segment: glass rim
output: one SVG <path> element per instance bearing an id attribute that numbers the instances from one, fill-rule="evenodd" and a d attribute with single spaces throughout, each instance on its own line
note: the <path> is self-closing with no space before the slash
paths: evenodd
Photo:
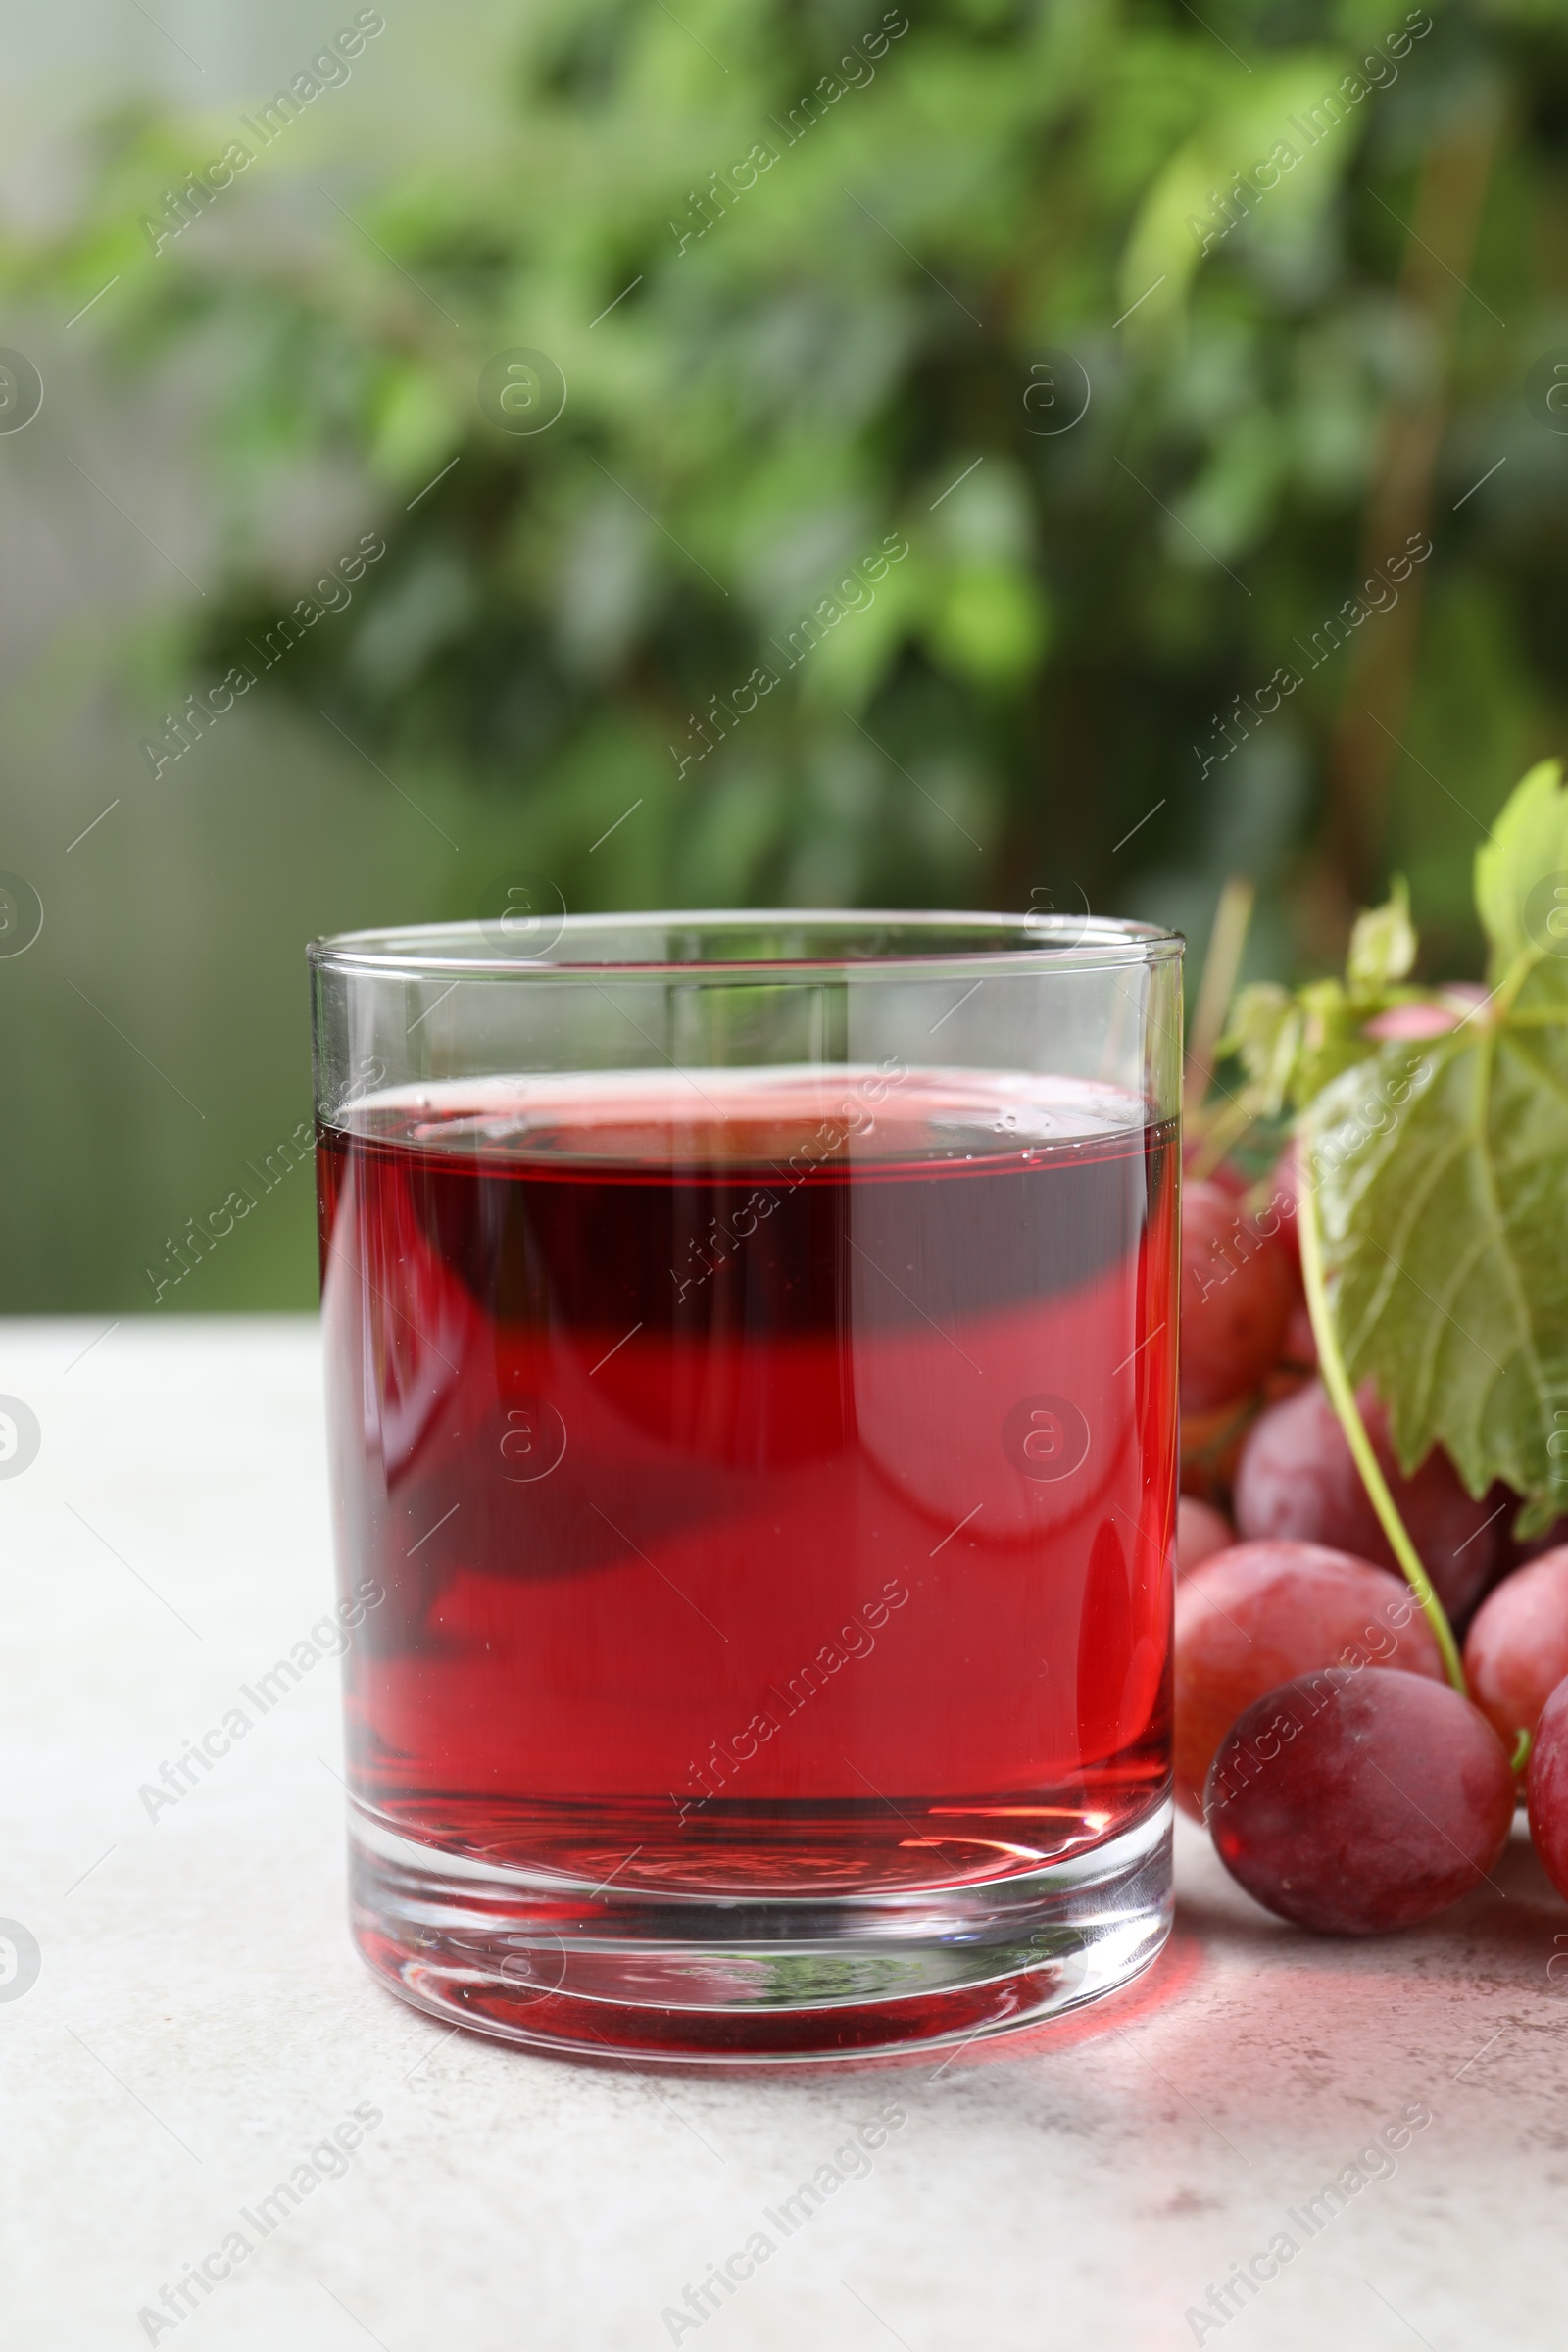
<path id="1" fill-rule="evenodd" d="M 1163 962 L 1180 956 L 1187 942 L 1180 931 L 1130 918 L 1073 914 L 920 909 L 752 908 L 645 909 L 552 916 L 551 953 L 527 955 L 496 945 L 492 926 L 481 919 L 344 932 L 313 940 L 306 951 L 312 971 L 410 979 L 451 977 L 602 980 L 607 974 L 641 980 L 708 976 L 754 980 L 767 974 L 807 984 L 829 975 L 919 974 L 974 965 L 1039 974 Z M 819 929 L 829 951 L 819 956 L 724 954 L 717 939 L 697 956 L 560 955 L 562 946 L 590 947 L 596 937 L 645 930 L 652 935 L 679 928 L 708 933 Z M 943 945 L 852 946 L 849 938 L 888 930 L 944 934 Z M 834 954 L 827 937 L 835 932 L 847 943 Z M 965 931 L 978 934 L 971 945 L 961 940 Z"/>

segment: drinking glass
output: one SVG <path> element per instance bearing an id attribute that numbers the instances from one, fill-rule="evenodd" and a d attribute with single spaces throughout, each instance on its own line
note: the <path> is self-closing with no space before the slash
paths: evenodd
<path id="1" fill-rule="evenodd" d="M 699 912 L 540 918 L 514 898 L 494 919 L 318 942 L 313 966 L 324 1344 L 337 1551 L 354 1641 L 345 1660 L 354 1934 L 370 1968 L 422 2009 L 541 2049 L 649 2061 L 816 2060 L 957 2041 L 1028 2025 L 1120 1985 L 1156 1955 L 1170 1919 L 1169 1768 L 1181 940 L 1131 921 L 957 913 Z"/>

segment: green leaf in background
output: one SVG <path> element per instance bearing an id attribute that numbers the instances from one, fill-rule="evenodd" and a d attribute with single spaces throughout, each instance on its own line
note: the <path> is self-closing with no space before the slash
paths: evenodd
<path id="1" fill-rule="evenodd" d="M 1477 1495 L 1499 1478 L 1528 1498 L 1520 1532 L 1537 1532 L 1568 1508 L 1568 800 L 1556 762 L 1537 766 L 1513 795 L 1477 862 L 1477 901 L 1490 945 L 1491 995 L 1441 1035 L 1385 1037 L 1371 1056 L 1334 1078 L 1307 1102 L 1299 1123 L 1316 1199 L 1337 1329 L 1351 1378 L 1373 1380 L 1388 1408 L 1396 1450 L 1408 1469 L 1441 1441 Z"/>
<path id="2" fill-rule="evenodd" d="M 189 449 L 218 528 L 156 678 L 127 680 L 152 714 L 228 667 L 336 554 L 339 513 L 388 541 L 373 580 L 265 682 L 313 737 L 323 712 L 402 788 L 514 811 L 517 842 L 571 901 L 1028 905 L 1031 889 L 1203 932 L 1227 872 L 1255 884 L 1254 968 L 1307 969 L 1394 867 L 1409 871 L 1444 970 L 1469 968 L 1468 811 L 1494 811 L 1521 745 L 1560 740 L 1565 683 L 1547 621 L 1568 577 L 1568 475 L 1553 418 L 1526 410 L 1524 374 L 1567 333 L 1556 273 L 1568 25 L 1560 0 L 1459 0 L 1431 15 L 1400 0 L 932 0 L 918 11 L 847 0 L 484 0 L 459 67 L 416 10 L 373 54 L 350 107 L 318 107 L 156 253 L 141 224 L 225 126 L 128 102 L 96 126 L 62 199 L 0 228 L 0 286 L 81 316 L 107 374 L 204 385 Z M 570 392 L 552 426 L 514 435 L 477 397 L 483 369 L 513 348 L 544 351 Z M 1365 584 L 1429 509 L 1443 528 L 1395 607 Z M 610 816 L 578 791 L 607 719 L 632 779 Z M 1351 1008 L 1318 1005 L 1322 1076 L 1362 1054 L 1356 976 Z M 443 103 L 401 114 L 391 69 L 423 41 Z M 1399 711 L 1372 781 L 1346 750 L 1348 715 Z M 442 906 L 466 913 L 486 878 L 462 826 Z M 892 531 L 909 548 L 869 596 L 842 585 Z M 1410 516 L 1387 508 L 1390 448 L 1411 450 Z M 733 726 L 723 711 L 760 663 L 778 683 Z M 793 641 L 826 597 L 843 617 L 798 662 Z M 642 802 L 614 858 L 593 848 L 606 823 Z"/>

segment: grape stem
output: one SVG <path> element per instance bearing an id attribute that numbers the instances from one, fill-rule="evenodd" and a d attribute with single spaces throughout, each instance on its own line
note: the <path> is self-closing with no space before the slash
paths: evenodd
<path id="1" fill-rule="evenodd" d="M 1340 1347 L 1325 1280 L 1321 1243 L 1304 1131 L 1298 1129 L 1298 1204 L 1301 1269 L 1320 1371 L 1372 1506 L 1436 1639 L 1449 1683 L 1461 1696 L 1469 1696 L 1459 1649 L 1450 1624 L 1396 1504 L 1367 1433 Z"/>

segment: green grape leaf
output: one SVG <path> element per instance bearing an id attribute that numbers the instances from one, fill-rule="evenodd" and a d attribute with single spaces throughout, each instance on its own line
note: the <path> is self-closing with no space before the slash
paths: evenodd
<path id="1" fill-rule="evenodd" d="M 1357 997 L 1382 990 L 1405 978 L 1415 962 L 1419 942 L 1410 918 L 1408 889 L 1403 877 L 1397 877 L 1390 900 L 1384 906 L 1363 911 L 1353 925 L 1348 956 L 1347 979 L 1351 995 Z"/>
<path id="2" fill-rule="evenodd" d="M 1425 1001 L 1428 992 L 1399 986 L 1415 960 L 1419 942 L 1410 919 L 1407 884 L 1397 877 L 1387 905 L 1362 912 L 1351 930 L 1345 982 L 1331 978 L 1310 982 L 1292 994 L 1276 983 L 1252 983 L 1240 991 L 1231 1009 L 1227 1031 L 1217 1052 L 1239 1058 L 1250 1082 L 1248 1106 L 1255 1117 L 1274 1118 L 1286 1102 L 1302 1105 L 1343 1071 L 1361 1063 L 1372 1050 L 1365 1024 L 1398 1004 Z M 1567 898 L 1563 921 L 1568 926 Z"/>
<path id="3" fill-rule="evenodd" d="M 1242 988 L 1231 1008 L 1227 1033 L 1221 1039 L 1216 1050 L 1221 1056 L 1234 1054 L 1241 1062 L 1252 1089 L 1257 1092 L 1260 1116 L 1276 1116 L 1288 1098 L 1300 1045 L 1301 1015 L 1294 996 L 1277 982 L 1256 982 Z"/>
<path id="4" fill-rule="evenodd" d="M 1568 792 L 1563 789 L 1560 761 L 1548 760 L 1535 766 L 1516 789 L 1496 820 L 1491 840 L 1477 856 L 1476 905 L 1492 950 L 1488 978 L 1495 987 L 1522 956 L 1536 957 L 1531 979 L 1543 985 L 1534 992 L 1561 1000 L 1568 996 Z"/>
<path id="5" fill-rule="evenodd" d="M 1536 768 L 1512 796 L 1477 864 L 1477 903 L 1491 943 L 1491 997 L 1445 1035 L 1386 1042 L 1317 1092 L 1300 1116 L 1338 1335 L 1351 1379 L 1376 1381 L 1401 1463 L 1411 1469 L 1441 1441 L 1475 1495 L 1501 1478 L 1528 1499 L 1522 1532 L 1543 1527 L 1568 1508 L 1568 800 L 1554 764 Z"/>

